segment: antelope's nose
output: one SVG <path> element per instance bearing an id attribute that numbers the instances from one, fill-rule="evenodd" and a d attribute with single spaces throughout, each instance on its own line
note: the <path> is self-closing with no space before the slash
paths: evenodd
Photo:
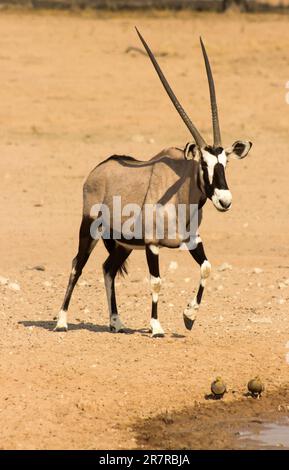
<path id="1" fill-rule="evenodd" d="M 219 202 L 220 204 L 223 208 L 228 210 L 230 207 L 232 202 L 230 201 L 219 199 Z"/>
<path id="2" fill-rule="evenodd" d="M 228 210 L 230 207 L 232 203 L 232 196 L 231 192 L 227 189 L 217 189 L 216 187 L 215 192 L 215 194 L 221 207 L 225 210 Z"/>

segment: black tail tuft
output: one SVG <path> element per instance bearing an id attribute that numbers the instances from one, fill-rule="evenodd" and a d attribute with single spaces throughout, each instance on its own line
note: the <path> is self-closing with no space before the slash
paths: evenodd
<path id="1" fill-rule="evenodd" d="M 127 261 L 126 261 L 119 267 L 118 272 L 118 274 L 122 276 L 123 277 L 128 274 L 127 267 Z"/>
<path id="2" fill-rule="evenodd" d="M 116 248 L 116 244 L 115 240 L 111 239 L 103 239 L 103 242 L 109 254 L 112 254 Z M 127 273 L 128 275 L 127 266 L 127 261 L 124 261 L 124 263 L 118 267 L 118 274 L 124 277 Z M 108 260 L 105 263 L 106 266 L 109 270 L 109 268 L 108 264 L 110 264 Z"/>

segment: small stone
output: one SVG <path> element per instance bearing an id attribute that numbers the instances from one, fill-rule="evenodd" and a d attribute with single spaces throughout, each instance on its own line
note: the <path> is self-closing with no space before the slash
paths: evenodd
<path id="1" fill-rule="evenodd" d="M 5 277 L 1 276 L 0 277 L 0 285 L 7 285 L 9 281 L 9 279 Z"/>
<path id="2" fill-rule="evenodd" d="M 278 288 L 281 289 L 288 287 L 287 286 L 285 283 L 281 282 L 279 283 L 278 284 Z"/>
<path id="3" fill-rule="evenodd" d="M 40 271 L 45 271 L 45 269 L 46 269 L 44 265 L 37 265 L 35 266 L 34 266 L 30 269 Z"/>
<path id="4" fill-rule="evenodd" d="M 174 421 L 172 416 L 170 412 L 166 411 L 162 419 L 163 419 L 163 422 L 167 425 L 172 424 Z"/>
<path id="5" fill-rule="evenodd" d="M 283 298 L 279 298 L 278 297 L 277 302 L 279 305 L 283 305 L 285 303 L 285 299 Z"/>
<path id="6" fill-rule="evenodd" d="M 178 267 L 178 263 L 175 261 L 171 261 L 169 265 L 169 268 L 167 268 L 171 271 L 175 271 Z"/>
<path id="7" fill-rule="evenodd" d="M 191 280 L 192 279 L 188 277 L 187 276 L 184 280 L 185 283 L 189 283 Z"/>
<path id="8" fill-rule="evenodd" d="M 250 321 L 254 323 L 272 324 L 270 323 L 272 323 L 272 319 L 269 317 L 264 317 L 252 316 L 254 317 L 250 317 L 249 320 Z"/>
<path id="9" fill-rule="evenodd" d="M 44 281 L 43 284 L 45 287 L 51 287 L 52 285 L 53 284 L 49 281 Z"/>
<path id="10" fill-rule="evenodd" d="M 136 134 L 132 136 L 131 139 L 133 142 L 138 143 L 143 143 L 145 140 L 144 136 L 140 134 Z"/>
<path id="11" fill-rule="evenodd" d="M 225 262 L 221 264 L 221 265 L 216 269 L 221 272 L 224 271 L 228 270 L 232 270 L 232 265 L 228 264 L 230 263 Z"/>
<path id="12" fill-rule="evenodd" d="M 256 267 L 253 269 L 253 273 L 255 274 L 259 274 L 263 273 L 263 269 Z"/>
<path id="13" fill-rule="evenodd" d="M 222 291 L 224 289 L 223 285 L 219 285 L 217 288 L 218 291 Z"/>
<path id="14" fill-rule="evenodd" d="M 287 286 L 289 286 L 289 278 L 287 278 L 284 282 L 286 285 Z"/>
<path id="15" fill-rule="evenodd" d="M 8 285 L 8 288 L 15 291 L 20 291 L 20 285 L 17 283 L 10 282 Z"/>

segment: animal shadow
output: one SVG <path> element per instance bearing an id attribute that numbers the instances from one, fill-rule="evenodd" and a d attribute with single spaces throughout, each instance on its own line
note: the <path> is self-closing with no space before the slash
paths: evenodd
<path id="1" fill-rule="evenodd" d="M 77 324 L 68 323 L 68 332 L 80 330 L 85 330 L 96 333 L 105 333 L 110 332 L 109 326 L 90 323 L 81 322 Z M 54 332 L 54 330 L 56 323 L 55 321 L 20 321 L 17 323 L 26 327 L 32 327 L 41 328 L 50 331 Z M 136 329 L 126 328 L 125 332 L 119 334 L 133 334 L 137 333 L 144 334 L 148 331 L 145 329 Z M 56 335 L 59 332 L 55 332 Z M 114 334 L 116 333 L 111 333 Z"/>
<path id="2" fill-rule="evenodd" d="M 220 400 L 224 397 L 220 396 L 217 396 L 211 393 L 209 394 L 207 394 L 204 396 L 205 400 Z"/>

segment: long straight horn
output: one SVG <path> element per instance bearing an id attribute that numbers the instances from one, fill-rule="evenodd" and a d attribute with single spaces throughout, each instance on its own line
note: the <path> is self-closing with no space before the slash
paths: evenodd
<path id="1" fill-rule="evenodd" d="M 203 147 L 207 144 L 206 143 L 186 113 L 178 100 L 175 95 L 166 79 L 161 69 L 152 52 L 144 39 L 140 33 L 137 28 L 135 28 L 140 39 L 159 77 L 167 93 L 176 109 L 195 140 L 198 146 Z"/>
<path id="2" fill-rule="evenodd" d="M 214 147 L 218 147 L 221 146 L 221 136 L 219 123 L 218 112 L 216 97 L 214 82 L 212 73 L 209 61 L 204 44 L 200 36 L 200 41 L 201 45 L 207 73 L 209 87 L 210 95 L 211 106 L 212 118 L 213 129 L 214 139 Z"/>

